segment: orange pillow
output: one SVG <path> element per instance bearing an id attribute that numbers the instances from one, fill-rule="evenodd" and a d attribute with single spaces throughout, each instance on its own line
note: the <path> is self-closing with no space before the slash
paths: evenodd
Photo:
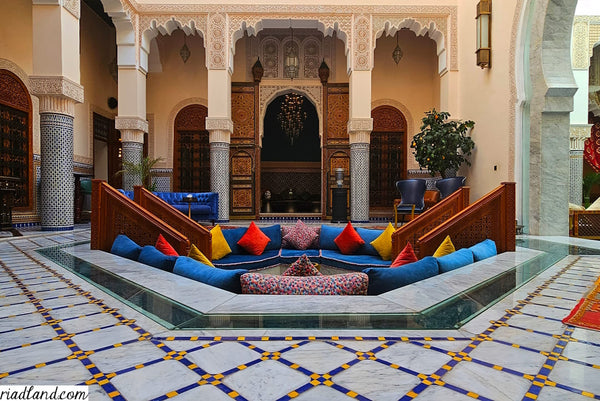
<path id="1" fill-rule="evenodd" d="M 172 246 L 162 235 L 163 234 L 159 234 L 157 241 L 155 245 L 155 248 L 164 254 L 168 256 L 180 256 L 177 252 Z"/>
<path id="2" fill-rule="evenodd" d="M 261 255 L 270 240 L 268 236 L 267 236 L 257 227 L 253 221 L 252 221 L 247 231 L 246 232 L 237 243 L 239 245 L 245 250 L 249 253 L 253 255 Z"/>
<path id="3" fill-rule="evenodd" d="M 410 242 L 408 242 L 404 248 L 398 255 L 392 263 L 390 267 L 395 268 L 400 266 L 418 261 L 417 257 L 412 246 Z"/>
<path id="4" fill-rule="evenodd" d="M 359 247 L 365 243 L 365 242 L 360 236 L 351 224 L 349 221 L 346 226 L 342 232 L 333 240 L 343 254 L 353 254 Z"/>

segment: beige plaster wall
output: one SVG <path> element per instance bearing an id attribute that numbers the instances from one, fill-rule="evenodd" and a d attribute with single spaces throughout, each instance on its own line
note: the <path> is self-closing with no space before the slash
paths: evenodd
<path id="1" fill-rule="evenodd" d="M 256 59 L 248 60 L 248 48 L 252 39 L 245 36 L 236 41 L 236 45 L 234 59 L 234 67 L 232 75 L 232 82 L 251 82 L 253 79 L 251 71 L 253 65 Z"/>
<path id="2" fill-rule="evenodd" d="M 107 105 L 107 98 L 112 97 L 117 97 L 118 90 L 116 81 L 111 77 L 109 66 L 116 56 L 115 28 L 109 26 L 101 19 L 83 2 L 81 8 L 80 33 L 80 51 L 81 55 L 80 62 L 80 82 L 84 89 L 84 103 L 75 105 L 74 136 L 74 156 L 76 161 L 93 164 L 93 129 L 92 112 L 96 112 L 106 117 L 114 118 L 118 109 L 110 110 Z"/>
<path id="3" fill-rule="evenodd" d="M 12 61 L 25 71 L 30 76 L 33 68 L 32 57 L 32 5 L 31 1 L 16 0 L 2 0 L 0 3 L 0 14 L 2 17 L 2 22 L 0 25 L 0 58 L 4 58 Z"/>
<path id="4" fill-rule="evenodd" d="M 407 120 L 407 143 L 411 142 L 412 138 L 419 130 L 424 112 L 435 108 L 439 109 L 440 99 L 440 79 L 437 70 L 438 61 L 435 42 L 427 36 L 416 36 L 411 30 L 403 29 L 398 32 L 398 43 L 404 54 L 397 66 L 392 58 L 392 53 L 396 45 L 396 37 L 381 36 L 376 42 L 375 59 L 372 75 L 372 99 L 374 107 L 384 104 L 389 104 L 397 108 L 404 113 Z M 407 145 L 407 169 L 418 169 L 419 166 Z"/>
<path id="5" fill-rule="evenodd" d="M 475 13 L 477 0 L 462 0 L 459 9 L 459 81 L 458 100 L 460 115 L 453 115 L 452 118 L 469 119 L 476 122 L 472 135 L 476 147 L 471 159 L 473 165 L 469 168 L 463 167 L 460 172 L 467 176 L 467 185 L 471 186 L 471 200 L 477 199 L 497 186 L 503 181 L 514 181 L 514 123 L 512 113 L 516 99 L 511 89 L 513 85 L 510 72 L 514 62 L 511 58 L 511 44 L 514 40 L 513 22 L 516 1 L 493 1 L 492 20 L 492 68 L 483 70 L 476 65 Z"/>
<path id="6" fill-rule="evenodd" d="M 182 61 L 179 52 L 184 43 L 183 31 L 177 30 L 169 36 L 158 36 L 157 41 L 162 67 L 162 72 L 152 72 L 147 74 L 147 114 L 154 114 L 154 135 L 148 139 L 151 143 L 149 148 L 155 151 L 150 157 L 162 157 L 163 161 L 156 166 L 172 168 L 173 130 L 173 123 L 177 112 L 188 104 L 197 103 L 207 106 L 207 70 L 205 66 L 205 52 L 202 38 L 198 36 L 188 36 L 186 39 L 191 55 L 186 64 Z"/>

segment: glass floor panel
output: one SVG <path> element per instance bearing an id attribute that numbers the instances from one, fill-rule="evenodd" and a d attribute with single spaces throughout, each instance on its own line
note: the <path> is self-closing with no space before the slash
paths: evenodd
<path id="1" fill-rule="evenodd" d="M 80 242 L 39 249 L 37 252 L 88 281 L 94 285 L 171 330 L 182 329 L 254 329 L 258 328 L 321 329 L 454 329 L 458 328 L 543 271 L 568 255 L 599 255 L 600 250 L 528 238 L 517 240 L 517 246 L 543 251 L 544 253 L 492 278 L 482 282 L 432 307 L 418 313 L 379 313 L 357 314 L 348 313 L 302 314 L 283 314 L 279 313 L 259 314 L 204 314 L 200 312 L 105 270 L 65 251 L 65 249 L 90 242 Z"/>

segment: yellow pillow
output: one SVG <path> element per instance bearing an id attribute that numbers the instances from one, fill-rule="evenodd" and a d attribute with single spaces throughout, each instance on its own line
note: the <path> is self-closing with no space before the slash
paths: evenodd
<path id="1" fill-rule="evenodd" d="M 434 254 L 433 256 L 435 257 L 439 257 L 447 255 L 452 253 L 456 250 L 451 240 L 449 235 L 448 235 L 437 249 Z"/>
<path id="2" fill-rule="evenodd" d="M 375 248 L 383 260 L 392 260 L 392 235 L 395 231 L 393 226 L 390 222 L 384 231 L 374 240 L 369 243 Z"/>
<path id="3" fill-rule="evenodd" d="M 222 258 L 232 252 L 232 251 L 227 242 L 222 232 L 221 228 L 218 224 L 210 231 L 212 235 L 212 256 L 213 260 L 217 260 Z"/>
<path id="4" fill-rule="evenodd" d="M 192 243 L 190 250 L 188 254 L 188 258 L 189 257 L 200 262 L 209 266 L 214 267 L 214 266 L 208 258 L 193 244 Z"/>

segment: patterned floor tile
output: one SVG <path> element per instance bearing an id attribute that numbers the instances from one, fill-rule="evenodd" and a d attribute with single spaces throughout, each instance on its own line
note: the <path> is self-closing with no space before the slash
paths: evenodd
<path id="1" fill-rule="evenodd" d="M 569 386 L 580 390 L 584 390 L 594 394 L 600 394 L 600 367 L 591 367 L 568 361 L 558 361 L 548 377 L 551 380 L 558 383 L 569 383 Z"/>
<path id="2" fill-rule="evenodd" d="M 114 326 L 91 332 L 76 335 L 71 339 L 83 350 L 93 350 L 139 338 L 139 334 L 131 329 L 130 327 L 122 325 L 123 326 Z"/>
<path id="3" fill-rule="evenodd" d="M 230 375 L 222 379 L 223 383 L 236 392 L 243 395 L 246 399 L 253 401 L 270 401 L 278 399 L 306 384 L 311 380 L 308 376 L 277 361 L 271 360 L 266 360 Z"/>
<path id="4" fill-rule="evenodd" d="M 444 353 L 425 348 L 421 346 L 409 343 L 397 343 L 376 354 L 378 358 L 414 371 L 419 373 L 428 374 L 433 373 L 453 358 Z"/>
<path id="5" fill-rule="evenodd" d="M 260 354 L 240 344 L 233 342 L 227 342 L 209 346 L 187 354 L 186 358 L 193 362 L 208 373 L 215 374 L 224 372 L 262 357 Z"/>
<path id="6" fill-rule="evenodd" d="M 167 354 L 148 341 L 138 341 L 119 347 L 107 349 L 90 355 L 89 358 L 102 372 L 108 373 L 122 371 L 145 363 L 154 361 L 162 358 Z"/>
<path id="7" fill-rule="evenodd" d="M 91 378 L 91 373 L 85 367 L 79 359 L 71 359 L 28 370 L 8 376 L 4 379 L 0 380 L 0 385 L 11 384 L 53 384 L 76 383 L 82 383 Z M 95 400 L 93 397 L 89 399 Z"/>
<path id="8" fill-rule="evenodd" d="M 282 353 L 282 357 L 303 367 L 313 372 L 321 374 L 327 373 L 336 368 L 357 358 L 357 354 L 335 347 L 337 346 L 324 342 L 319 341 L 317 342 L 310 342 L 302 345 L 289 351 Z M 322 357 L 327 354 L 327 358 Z"/>
<path id="9" fill-rule="evenodd" d="M 486 341 L 479 345 L 469 354 L 471 358 L 476 358 L 488 363 L 515 370 L 522 373 L 526 373 L 534 375 L 539 371 L 546 359 L 543 355 L 535 352 L 527 351 L 495 342 Z"/>

